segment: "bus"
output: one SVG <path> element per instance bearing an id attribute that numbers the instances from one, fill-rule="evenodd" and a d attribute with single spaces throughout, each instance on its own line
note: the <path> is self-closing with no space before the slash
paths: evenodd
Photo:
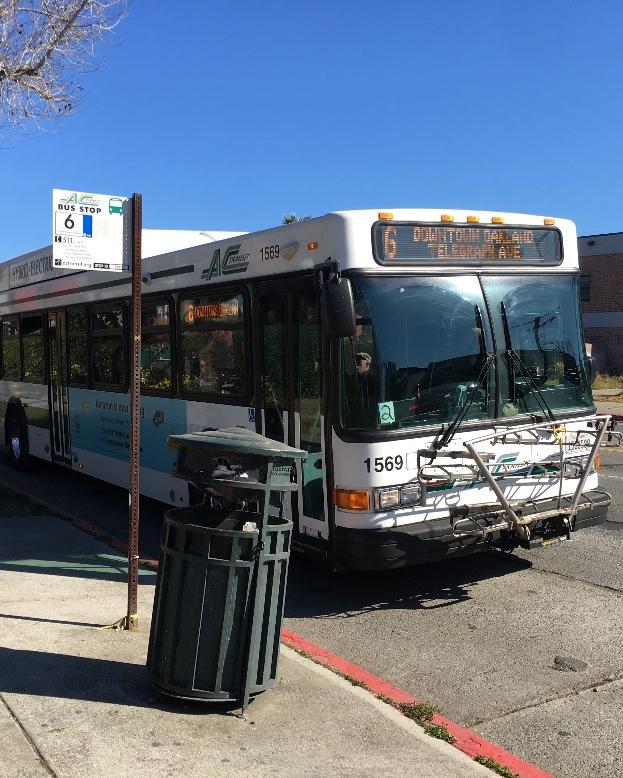
<path id="1" fill-rule="evenodd" d="M 454 210 L 400 209 L 337 212 L 253 233 L 202 235 L 195 245 L 159 242 L 156 230 L 142 280 L 141 421 L 141 493 L 171 506 L 185 507 L 205 497 L 173 475 L 174 455 L 166 443 L 170 434 L 239 426 L 304 449 L 308 457 L 292 474 L 298 485 L 292 497 L 293 547 L 335 569 L 381 570 L 432 561 L 485 549 L 531 548 L 568 539 L 574 531 L 605 520 L 611 496 L 598 487 L 599 448 L 610 417 L 596 415 L 580 314 L 577 238 L 570 220 L 521 214 Z M 42 459 L 124 487 L 128 484 L 130 275 L 55 270 L 49 248 L 0 265 L 1 370 L 0 433 L 16 468 Z"/>

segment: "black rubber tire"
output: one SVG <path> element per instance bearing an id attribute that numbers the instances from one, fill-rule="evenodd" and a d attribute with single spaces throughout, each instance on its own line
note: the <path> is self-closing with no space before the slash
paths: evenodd
<path id="1" fill-rule="evenodd" d="M 24 471 L 31 469 L 33 460 L 29 453 L 28 431 L 26 422 L 23 411 L 14 408 L 9 410 L 6 423 L 6 440 L 9 453 L 9 457 L 12 464 L 17 470 Z"/>

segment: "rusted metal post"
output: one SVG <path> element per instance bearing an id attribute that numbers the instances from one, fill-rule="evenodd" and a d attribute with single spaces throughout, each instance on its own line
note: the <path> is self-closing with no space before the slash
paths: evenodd
<path id="1" fill-rule="evenodd" d="M 140 400 L 141 318 L 141 282 L 142 195 L 135 193 L 132 197 L 132 297 L 131 360 L 130 392 L 131 396 L 130 437 L 129 527 L 128 556 L 128 603 L 125 629 L 133 630 L 138 628 L 138 602 L 139 522 L 140 491 L 139 486 L 140 464 L 140 429 L 141 413 Z"/>

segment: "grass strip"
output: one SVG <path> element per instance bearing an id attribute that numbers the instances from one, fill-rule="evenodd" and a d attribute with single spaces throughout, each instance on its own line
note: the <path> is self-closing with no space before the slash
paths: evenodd
<path id="1" fill-rule="evenodd" d="M 475 761 L 491 770 L 504 778 L 521 778 L 518 774 L 511 771 L 509 768 L 502 765 L 493 758 L 482 755 L 475 756 Z"/>

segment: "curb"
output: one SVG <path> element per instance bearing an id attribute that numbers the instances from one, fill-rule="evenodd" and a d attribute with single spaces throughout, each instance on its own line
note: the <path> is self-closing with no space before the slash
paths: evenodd
<path id="1" fill-rule="evenodd" d="M 117 551 L 127 556 L 128 552 L 128 548 L 127 544 L 103 530 L 98 526 L 88 522 L 42 498 L 34 495 L 10 483 L 3 478 L 0 478 L 0 486 L 9 490 L 20 496 L 27 498 L 32 502 L 44 508 L 54 515 L 73 524 L 76 528 L 90 535 L 112 547 Z M 158 560 L 146 559 L 140 559 L 138 564 L 143 564 L 149 568 L 157 570 L 158 566 Z"/>
<path id="2" fill-rule="evenodd" d="M 404 704 L 416 704 L 424 702 L 409 693 L 380 678 L 361 667 L 350 662 L 303 638 L 296 633 L 284 628 L 282 632 L 282 642 L 293 649 L 306 654 L 314 661 L 340 674 L 361 684 L 377 697 L 386 698 L 397 706 Z M 551 774 L 527 762 L 465 727 L 439 714 L 434 715 L 431 723 L 444 726 L 455 739 L 454 746 L 473 759 L 477 756 L 485 756 L 493 759 L 503 766 L 518 774 L 519 778 L 555 778 Z"/>
<path id="3" fill-rule="evenodd" d="M 281 635 L 282 643 L 297 651 L 305 653 L 314 661 L 327 668 L 361 684 L 377 697 L 384 698 L 398 707 L 403 704 L 417 704 L 423 702 L 409 693 L 356 665 L 307 640 L 293 631 L 283 628 Z M 551 774 L 527 762 L 468 729 L 439 714 L 433 714 L 432 724 L 444 726 L 455 739 L 454 746 L 473 759 L 477 756 L 485 756 L 493 759 L 522 778 L 555 778 Z M 78 529 L 104 542 L 123 554 L 127 554 L 127 544 L 114 537 L 95 525 L 81 519 L 69 512 L 55 506 L 46 500 L 32 495 L 0 478 L 0 485 L 30 500 L 71 523 Z M 140 563 L 154 570 L 158 569 L 158 561 L 151 559 L 141 559 Z"/>

